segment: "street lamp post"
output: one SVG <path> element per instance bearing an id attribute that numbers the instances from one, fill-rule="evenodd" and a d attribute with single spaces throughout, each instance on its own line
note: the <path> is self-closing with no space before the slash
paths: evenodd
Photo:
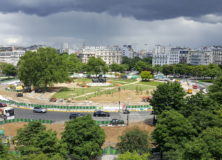
<path id="1" fill-rule="evenodd" d="M 119 86 L 118 90 L 119 94 L 119 113 L 120 111 L 120 90 L 121 90 Z"/>

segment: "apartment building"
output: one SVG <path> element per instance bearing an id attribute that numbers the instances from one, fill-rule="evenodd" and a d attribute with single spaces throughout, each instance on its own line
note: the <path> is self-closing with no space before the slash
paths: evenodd
<path id="1" fill-rule="evenodd" d="M 214 46 L 212 49 L 212 53 L 213 51 L 212 55 L 213 53 L 213 64 L 222 65 L 222 46 Z"/>
<path id="2" fill-rule="evenodd" d="M 78 51 L 78 55 L 81 60 L 83 63 L 87 63 L 90 57 L 99 57 L 103 60 L 109 65 L 115 63 L 120 64 L 122 60 L 123 52 L 123 50 L 117 46 L 111 46 L 113 47 L 105 46 L 87 46 L 82 48 Z"/>
<path id="3" fill-rule="evenodd" d="M 163 46 L 159 45 L 157 45 L 153 51 L 153 55 L 152 64 L 153 66 L 157 65 L 161 65 L 161 66 L 165 64 L 168 64 L 169 55 L 170 51 L 169 49 Z"/>
<path id="4" fill-rule="evenodd" d="M 12 51 L 6 50 L 8 51 L 0 51 L 0 62 L 4 62 L 9 63 L 14 65 L 18 65 L 17 64 L 21 56 L 23 56 L 25 54 L 25 50 L 10 50 Z"/>
<path id="5" fill-rule="evenodd" d="M 187 59 L 187 63 L 193 65 L 208 65 L 212 63 L 213 63 L 213 52 L 208 50 L 197 50 L 193 51 L 189 51 Z"/>

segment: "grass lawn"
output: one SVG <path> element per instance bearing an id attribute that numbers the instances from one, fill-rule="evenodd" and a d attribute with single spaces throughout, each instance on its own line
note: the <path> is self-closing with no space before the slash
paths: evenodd
<path id="1" fill-rule="evenodd" d="M 155 86 L 148 86 L 147 84 L 147 86 L 136 84 L 132 84 L 134 85 L 128 85 L 120 87 L 122 89 L 129 90 L 142 91 L 155 88 Z"/>
<path id="2" fill-rule="evenodd" d="M 84 82 L 88 83 L 92 82 L 92 80 L 88 78 L 77 78 L 79 79 L 74 79 L 74 82 Z"/>
<path id="3" fill-rule="evenodd" d="M 129 79 L 115 79 L 111 78 L 106 80 L 111 81 L 114 83 L 116 83 L 125 84 L 134 82 L 137 80 Z"/>
<path id="4" fill-rule="evenodd" d="M 58 98 L 72 98 L 76 97 L 77 100 L 85 100 L 87 96 L 89 98 L 104 94 L 111 94 L 115 92 L 118 92 L 118 87 L 116 87 L 113 89 L 101 91 L 104 89 L 109 87 L 106 86 L 104 87 L 98 87 L 80 88 L 64 88 L 60 90 L 60 91 L 53 95 L 53 97 Z M 160 84 L 163 84 L 160 82 L 156 82 L 153 81 L 149 82 L 140 82 L 136 84 L 127 85 L 119 87 L 123 90 L 133 90 L 139 92 L 148 90 L 153 89 Z M 110 79 L 107 81 L 112 80 L 113 85 L 116 86 L 114 85 L 118 83 L 121 84 L 126 84 L 131 83 L 137 81 L 135 80 L 127 80 L 129 79 L 124 80 L 120 79 Z M 74 80 L 79 83 L 82 82 L 91 82 L 91 79 L 83 78 L 79 79 Z M 81 97 L 77 97 L 78 95 L 79 96 L 84 95 L 88 93 L 93 93 L 91 92 L 95 92 L 95 93 Z M 113 86 L 108 86 L 111 87 Z"/>
<path id="5" fill-rule="evenodd" d="M 148 85 L 153 86 L 157 86 L 164 83 L 164 82 L 150 81 L 148 82 L 140 82 L 137 84 Z"/>
<path id="6" fill-rule="evenodd" d="M 197 81 L 201 82 L 213 83 L 214 80 L 209 79 L 207 80 L 199 80 Z"/>
<path id="7" fill-rule="evenodd" d="M 58 98 L 69 98 L 78 96 L 92 92 L 100 91 L 101 88 L 105 88 L 103 87 L 90 87 L 88 88 L 64 88 L 55 94 L 54 93 L 53 97 Z"/>
<path id="8" fill-rule="evenodd" d="M 128 85 L 120 87 L 121 90 L 130 90 L 135 91 L 139 93 L 143 91 L 150 91 L 148 90 L 153 89 L 156 87 L 154 86 L 150 86 L 138 85 L 134 84 L 132 85 Z M 100 91 L 96 93 L 81 97 L 75 99 L 78 100 L 84 100 L 94 97 L 99 96 L 105 94 L 111 94 L 117 92 L 119 92 L 117 91 L 119 90 L 117 86 L 116 88 L 108 90 L 102 91 Z"/>

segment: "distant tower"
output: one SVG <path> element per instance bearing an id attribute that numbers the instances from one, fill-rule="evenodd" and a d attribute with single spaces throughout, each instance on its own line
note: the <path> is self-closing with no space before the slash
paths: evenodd
<path id="1" fill-rule="evenodd" d="M 67 43 L 63 43 L 61 50 L 62 53 L 66 53 L 64 52 L 69 53 L 69 44 Z"/>

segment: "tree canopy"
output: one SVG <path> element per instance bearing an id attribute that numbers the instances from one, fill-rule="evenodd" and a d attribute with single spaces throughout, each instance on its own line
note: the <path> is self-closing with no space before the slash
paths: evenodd
<path id="1" fill-rule="evenodd" d="M 17 133 L 17 136 L 15 137 L 17 149 L 21 152 L 22 155 L 38 154 L 41 153 L 47 154 L 47 156 L 52 156 L 56 155 L 65 156 L 66 154 L 65 148 L 63 144 L 60 143 L 56 136 L 56 133 L 50 130 L 46 130 L 46 127 L 44 126 L 39 122 L 31 122 L 23 128 L 19 129 Z"/>
<path id="2" fill-rule="evenodd" d="M 91 57 L 90 57 L 87 64 L 87 70 L 89 73 L 98 75 L 100 73 L 104 73 L 108 71 L 108 68 L 106 64 L 101 58 Z"/>
<path id="3" fill-rule="evenodd" d="M 150 71 L 142 71 L 140 75 L 143 82 L 144 81 L 148 81 L 153 77 Z"/>
<path id="4" fill-rule="evenodd" d="M 209 86 L 209 96 L 214 100 L 221 104 L 222 104 L 222 76 L 218 77 L 213 83 L 213 85 Z"/>
<path id="5" fill-rule="evenodd" d="M 147 153 L 149 151 L 148 144 L 148 134 L 144 131 L 137 128 L 133 128 L 133 129 L 126 131 L 126 133 L 122 136 L 120 137 L 120 141 L 117 145 L 117 146 L 121 153 L 128 152 L 132 152 L 130 153 L 136 152 L 140 154 Z"/>
<path id="6" fill-rule="evenodd" d="M 26 85 L 32 85 L 35 87 L 46 87 L 50 84 L 58 82 L 63 82 L 68 79 L 68 71 L 67 66 L 63 58 L 57 54 L 55 49 L 51 48 L 41 48 L 34 52 L 28 51 L 21 57 L 19 62 L 18 65 L 18 76 L 21 81 Z"/>
<path id="7" fill-rule="evenodd" d="M 124 153 L 119 155 L 117 159 L 118 160 L 148 160 L 149 156 L 150 157 L 149 153 L 143 154 L 141 155 L 135 152 L 131 153 L 132 152 L 126 152 Z"/>
<path id="8" fill-rule="evenodd" d="M 0 64 L 0 69 L 3 74 L 7 76 L 16 76 L 17 72 L 17 70 L 15 66 L 11 64 L 2 62 Z"/>
<path id="9" fill-rule="evenodd" d="M 68 69 L 68 72 L 71 73 L 71 74 L 80 72 L 83 68 L 83 65 L 79 58 L 74 54 L 69 54 L 71 55 L 65 54 L 63 54 L 61 55 L 63 60 L 64 60 L 64 62 L 66 65 Z"/>
<path id="10" fill-rule="evenodd" d="M 168 111 L 166 111 L 161 114 L 158 118 L 158 122 L 156 127 L 152 134 L 155 141 L 158 145 L 158 148 L 163 152 L 174 151 L 184 146 L 184 144 L 190 140 L 197 135 L 197 133 L 188 119 L 186 119 L 183 115 L 176 111 L 172 110 Z"/>
<path id="11" fill-rule="evenodd" d="M 141 61 L 136 62 L 135 67 L 135 69 L 139 72 L 150 70 L 147 68 L 151 68 L 146 62 L 139 60 Z"/>
<path id="12" fill-rule="evenodd" d="M 94 159 L 102 154 L 102 150 L 101 147 L 105 140 L 105 135 L 103 129 L 100 128 L 91 117 L 92 116 L 88 115 L 86 116 L 80 117 L 67 122 L 66 121 L 65 130 L 62 136 L 62 140 L 67 144 L 68 150 L 68 154 L 73 158 L 76 160 L 89 160 Z"/>
<path id="13" fill-rule="evenodd" d="M 126 64 L 119 64 L 113 63 L 115 64 L 112 64 L 109 66 L 111 70 L 111 71 L 116 72 L 121 72 L 121 73 L 125 71 L 127 71 L 129 66 Z"/>
<path id="14" fill-rule="evenodd" d="M 150 102 L 150 103 L 153 107 L 155 112 L 155 114 L 161 114 L 163 111 L 168 110 L 174 109 L 177 110 L 183 106 L 185 101 L 184 102 L 184 97 L 186 94 L 180 84 L 181 83 L 173 82 L 167 82 L 169 83 L 165 83 L 158 86 L 157 89 L 153 92 L 153 96 Z"/>

